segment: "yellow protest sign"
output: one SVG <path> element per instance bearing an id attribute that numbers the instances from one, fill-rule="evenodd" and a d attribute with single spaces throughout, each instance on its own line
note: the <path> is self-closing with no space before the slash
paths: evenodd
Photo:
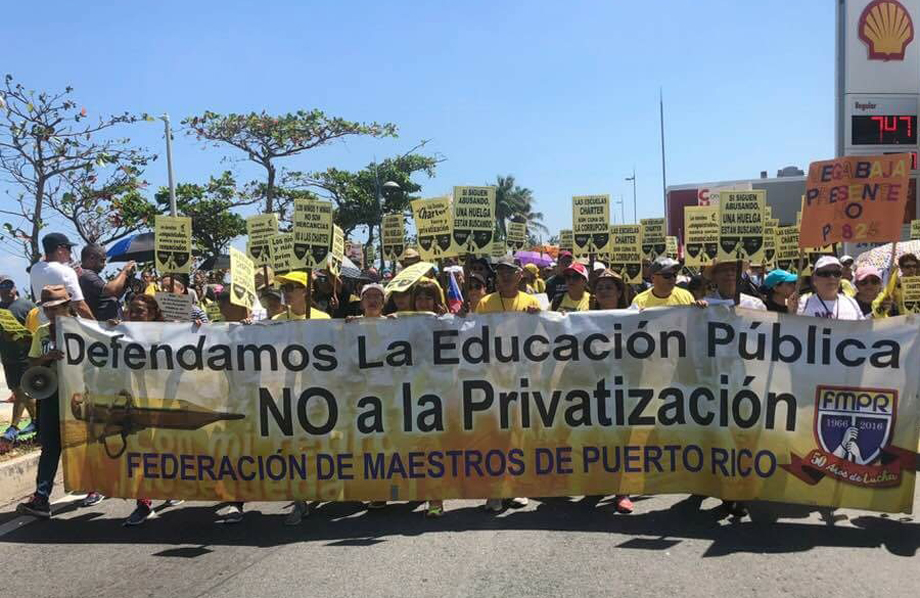
<path id="1" fill-rule="evenodd" d="M 232 247 L 229 249 L 230 263 L 231 287 L 230 299 L 231 303 L 251 310 L 256 297 L 255 288 L 255 270 L 253 262 L 243 253 Z"/>
<path id="2" fill-rule="evenodd" d="M 402 270 L 387 284 L 385 289 L 387 294 L 394 292 L 403 292 L 407 290 L 420 278 L 427 275 L 435 266 L 431 263 L 422 261 L 412 265 Z"/>
<path id="3" fill-rule="evenodd" d="M 190 274 L 192 264 L 192 245 L 191 241 L 192 227 L 191 217 L 177 217 L 157 215 L 155 219 L 155 266 L 160 274 Z"/>
<path id="4" fill-rule="evenodd" d="M 679 257 L 678 238 L 675 236 L 666 236 L 666 250 L 665 252 L 667 256 L 673 259 L 678 259 Z"/>
<path id="5" fill-rule="evenodd" d="M 512 222 L 507 223 L 506 228 L 507 234 L 506 239 L 506 243 L 510 251 L 514 252 L 522 250 L 525 247 L 527 239 L 527 231 L 525 222 Z"/>
<path id="6" fill-rule="evenodd" d="M 641 247 L 643 258 L 649 261 L 653 261 L 659 256 L 665 254 L 666 250 L 665 219 L 663 218 L 640 219 L 641 231 Z"/>
<path id="7" fill-rule="evenodd" d="M 0 328 L 13 339 L 17 339 L 32 335 L 31 334 L 28 329 L 23 326 L 9 309 L 0 308 Z"/>
<path id="8" fill-rule="evenodd" d="M 382 222 L 382 234 L 383 250 L 385 258 L 390 261 L 396 261 L 401 257 L 405 249 L 405 232 L 404 217 L 402 213 L 393 213 L 384 215 Z"/>
<path id="9" fill-rule="evenodd" d="M 272 266 L 271 247 L 271 238 L 278 233 L 278 219 L 276 214 L 263 214 L 250 217 L 246 219 L 247 232 L 248 236 L 247 253 L 256 266 Z"/>
<path id="10" fill-rule="evenodd" d="M 496 188 L 491 186 L 480 187 L 466 186 L 454 187 L 453 196 L 454 217 L 453 228 L 453 238 L 460 253 L 481 255 L 489 251 L 494 233 L 495 221 L 495 206 Z"/>
<path id="11" fill-rule="evenodd" d="M 641 248 L 641 225 L 613 225 L 609 227 L 610 268 L 619 273 L 627 283 L 637 284 L 642 282 L 642 262 L 643 258 Z"/>
<path id="12" fill-rule="evenodd" d="M 504 241 L 495 239 L 491 245 L 490 252 L 490 256 L 494 258 L 499 258 L 509 254 L 508 247 Z"/>
<path id="13" fill-rule="evenodd" d="M 796 225 L 787 225 L 785 226 L 779 226 L 775 229 L 776 249 L 775 258 L 776 268 L 784 270 L 793 273 L 797 273 L 798 269 L 799 249 L 798 245 L 799 237 L 799 227 Z"/>
<path id="14" fill-rule="evenodd" d="M 220 306 L 218 301 L 211 301 L 205 305 L 204 310 L 208 318 L 209 322 L 214 323 L 224 321 L 220 310 Z"/>
<path id="15" fill-rule="evenodd" d="M 764 233 L 763 235 L 764 243 L 763 261 L 762 266 L 766 269 L 773 269 L 776 257 L 776 232 L 779 225 L 779 220 L 770 217 L 764 218 Z"/>
<path id="16" fill-rule="evenodd" d="M 453 242 L 453 215 L 449 199 L 445 197 L 438 198 L 413 200 L 411 204 L 416 227 L 420 256 L 425 260 L 436 260 L 459 255 Z"/>
<path id="17" fill-rule="evenodd" d="M 109 497 L 219 501 L 354 501 L 678 493 L 741 501 L 762 500 L 896 512 L 911 511 L 918 472 L 915 463 L 920 427 L 920 318 L 898 317 L 856 323 L 759 311 L 690 308 L 598 311 L 582 314 L 479 314 L 474 318 L 405 317 L 368 319 L 359 325 L 338 320 L 211 328 L 205 334 L 185 324 L 124 323 L 124 339 L 88 320 L 61 317 L 58 332 L 64 357 L 58 364 L 59 400 L 65 491 L 95 490 Z"/>
<path id="18" fill-rule="evenodd" d="M 910 226 L 910 240 L 920 240 L 920 220 L 912 220 Z"/>
<path id="19" fill-rule="evenodd" d="M 344 260 L 345 252 L 345 245 L 344 232 L 339 226 L 334 224 L 333 227 L 333 232 L 331 246 L 332 258 L 341 264 Z"/>
<path id="20" fill-rule="evenodd" d="M 684 253 L 685 265 L 698 267 L 711 264 L 718 254 L 719 233 L 720 229 L 719 208 L 716 204 L 705 206 L 686 206 L 684 212 L 684 229 L 685 247 Z"/>
<path id="21" fill-rule="evenodd" d="M 333 228 L 333 206 L 331 202 L 305 199 L 296 199 L 294 207 L 293 250 L 294 258 L 293 263 L 294 269 L 324 268 L 331 249 Z"/>
<path id="22" fill-rule="evenodd" d="M 753 190 L 751 191 L 734 191 L 722 192 L 720 196 L 720 232 L 718 261 L 748 260 L 752 263 L 760 263 L 763 259 L 763 216 L 766 199 L 766 190 Z"/>
<path id="23" fill-rule="evenodd" d="M 587 256 L 608 251 L 607 245 L 610 241 L 609 195 L 589 195 L 572 197 L 573 215 L 573 233 L 574 255 L 578 257 Z"/>
<path id="24" fill-rule="evenodd" d="M 920 314 L 920 276 L 908 276 L 900 278 L 902 297 L 905 310 L 909 313 L 916 314 Z"/>
<path id="25" fill-rule="evenodd" d="M 574 250 L 574 246 L 573 231 L 570 229 L 563 229 L 559 231 L 559 250 L 573 252 Z"/>
<path id="26" fill-rule="evenodd" d="M 295 269 L 294 244 L 293 233 L 280 233 L 273 236 L 270 241 L 271 245 L 272 267 L 276 275 L 285 273 Z"/>

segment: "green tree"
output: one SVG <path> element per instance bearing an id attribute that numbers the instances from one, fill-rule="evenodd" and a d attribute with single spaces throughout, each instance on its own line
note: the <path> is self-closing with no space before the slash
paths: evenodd
<path id="1" fill-rule="evenodd" d="M 95 170 L 108 168 L 116 170 L 125 165 L 133 169 L 139 168 L 141 152 L 131 147 L 129 139 L 109 137 L 110 130 L 119 125 L 135 122 L 139 117 L 128 114 L 91 118 L 86 108 L 79 105 L 72 97 L 73 89 L 69 86 L 59 92 L 36 92 L 25 87 L 6 74 L 0 93 L 0 170 L 16 189 L 8 194 L 15 200 L 11 206 L 0 209 L 0 214 L 12 219 L 3 223 L 2 240 L 15 246 L 31 264 L 41 259 L 40 236 L 49 219 L 45 209 L 69 204 L 64 193 L 71 193 L 78 181 L 89 184 Z"/>
<path id="2" fill-rule="evenodd" d="M 548 230 L 542 222 L 543 213 L 533 211 L 534 198 L 532 190 L 518 185 L 512 175 L 503 176 L 499 175 L 496 179 L 496 225 L 502 239 L 506 236 L 506 221 L 511 220 L 527 223 L 529 234 L 539 233 L 547 234 Z"/>
<path id="3" fill-rule="evenodd" d="M 279 174 L 277 161 L 329 143 L 350 135 L 369 135 L 375 137 L 395 137 L 398 129 L 393 123 L 360 123 L 329 116 L 319 110 L 302 111 L 275 116 L 266 113 L 234 114 L 222 115 L 208 110 L 199 116 L 191 116 L 182 121 L 190 134 L 201 140 L 229 145 L 242 151 L 248 160 L 260 165 L 266 172 L 265 185 L 251 184 L 250 191 L 262 191 L 263 208 L 265 213 L 278 213 L 283 220 L 291 204 L 278 202 L 277 185 Z"/>

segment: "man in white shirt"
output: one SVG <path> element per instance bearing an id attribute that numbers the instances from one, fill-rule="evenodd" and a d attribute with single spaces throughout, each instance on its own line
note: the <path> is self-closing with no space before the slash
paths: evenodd
<path id="1" fill-rule="evenodd" d="M 704 275 L 712 281 L 716 287 L 716 291 L 705 298 L 706 302 L 710 304 L 723 304 L 734 305 L 737 288 L 737 268 L 738 262 L 734 261 L 715 262 L 716 263 L 705 271 Z M 761 299 L 741 292 L 738 296 L 737 307 L 748 309 L 766 311 L 766 307 Z"/>
<path id="2" fill-rule="evenodd" d="M 71 251 L 74 245 L 63 233 L 49 233 L 43 237 L 42 242 L 44 254 L 44 260 L 34 263 L 30 271 L 30 279 L 33 297 L 39 297 L 44 286 L 63 285 L 71 296 L 71 305 L 79 316 L 90 319 L 94 319 L 92 312 L 84 299 L 77 274 L 73 268 L 69 265 L 72 259 Z"/>

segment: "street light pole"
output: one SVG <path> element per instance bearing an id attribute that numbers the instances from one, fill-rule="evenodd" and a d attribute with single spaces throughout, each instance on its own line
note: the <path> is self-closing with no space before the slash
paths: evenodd
<path id="1" fill-rule="evenodd" d="M 634 166 L 632 176 L 624 179 L 627 181 L 631 181 L 633 185 L 634 212 L 634 219 L 636 224 L 638 224 L 637 207 L 636 181 L 636 174 Z"/>
<path id="2" fill-rule="evenodd" d="M 171 131 L 169 115 L 164 113 L 161 118 L 164 122 L 166 142 L 166 147 L 169 191 L 170 197 L 170 210 L 173 217 L 177 216 L 177 207 L 173 169 L 171 141 Z"/>

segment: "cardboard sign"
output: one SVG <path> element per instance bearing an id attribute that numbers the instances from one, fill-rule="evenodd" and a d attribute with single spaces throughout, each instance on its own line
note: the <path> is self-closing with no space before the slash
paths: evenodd
<path id="1" fill-rule="evenodd" d="M 256 299 L 255 284 L 255 268 L 253 262 L 243 253 L 231 247 L 229 251 L 230 259 L 231 288 L 230 297 L 231 303 L 251 310 Z"/>
<path id="2" fill-rule="evenodd" d="M 155 298 L 166 321 L 191 322 L 191 314 L 193 301 L 191 295 L 182 295 L 166 292 L 156 292 Z"/>
<path id="3" fill-rule="evenodd" d="M 453 196 L 454 217 L 453 230 L 453 238 L 460 253 L 471 254 L 484 254 L 490 250 L 495 226 L 495 203 L 496 191 L 495 187 L 465 187 L 454 187 Z"/>
<path id="4" fill-rule="evenodd" d="M 0 328 L 14 340 L 26 337 L 31 335 L 30 331 L 22 325 L 9 309 L 4 309 L 0 308 Z"/>
<path id="5" fill-rule="evenodd" d="M 345 250 L 345 245 L 344 232 L 339 226 L 334 224 L 333 227 L 333 231 L 331 247 L 331 251 L 333 259 L 340 263 L 344 262 Z"/>
<path id="6" fill-rule="evenodd" d="M 766 191 L 762 190 L 734 191 L 722 192 L 720 198 L 720 228 L 718 261 L 748 260 L 752 263 L 760 263 L 763 259 L 763 216 L 766 199 Z"/>
<path id="7" fill-rule="evenodd" d="M 910 240 L 920 240 L 920 220 L 912 220 L 910 224 L 910 237 L 909 235 Z"/>
<path id="8" fill-rule="evenodd" d="M 490 256 L 494 258 L 498 258 L 503 257 L 509 253 L 508 247 L 504 241 L 498 240 L 493 240 L 490 249 Z"/>
<path id="9" fill-rule="evenodd" d="M 665 252 L 667 256 L 673 259 L 679 259 L 678 238 L 675 236 L 666 236 L 666 248 Z"/>
<path id="10" fill-rule="evenodd" d="M 881 156 L 856 156 L 810 163 L 803 209 L 800 243 L 802 247 L 823 246 L 838 242 L 862 243 L 899 241 L 908 192 L 908 182 L 910 171 L 910 154 L 894 154 Z"/>
<path id="11" fill-rule="evenodd" d="M 295 269 L 294 263 L 295 261 L 293 248 L 294 246 L 293 233 L 279 233 L 271 238 L 272 267 L 276 275 L 286 273 Z"/>
<path id="12" fill-rule="evenodd" d="M 248 238 L 247 254 L 256 266 L 272 266 L 271 247 L 271 238 L 278 233 L 278 219 L 276 214 L 264 214 L 247 218 L 246 222 Z"/>
<path id="13" fill-rule="evenodd" d="M 902 295 L 904 307 L 907 313 L 920 314 L 920 276 L 900 277 Z"/>
<path id="14" fill-rule="evenodd" d="M 776 256 L 776 231 L 779 226 L 779 220 L 769 217 L 765 217 L 764 222 L 764 254 L 762 266 L 766 269 L 773 269 L 775 264 Z"/>
<path id="15" fill-rule="evenodd" d="M 220 310 L 220 304 L 216 301 L 210 301 L 204 308 L 206 314 L 207 314 L 209 322 L 214 323 L 223 321 L 223 317 Z"/>
<path id="16" fill-rule="evenodd" d="M 627 283 L 634 284 L 642 282 L 641 225 L 613 225 L 609 227 L 610 245 L 610 268 L 620 274 Z"/>
<path id="17" fill-rule="evenodd" d="M 155 267 L 160 274 L 190 274 L 192 264 L 192 244 L 191 240 L 192 228 L 191 218 L 185 217 L 159 216 L 155 216 Z"/>
<path id="18" fill-rule="evenodd" d="M 296 269 L 303 269 L 324 268 L 331 250 L 333 227 L 332 219 L 333 213 L 333 207 L 332 202 L 302 199 L 296 199 L 294 208 L 293 251 L 294 257 L 293 264 Z"/>
<path id="19" fill-rule="evenodd" d="M 385 214 L 382 221 L 382 234 L 383 250 L 385 258 L 390 261 L 397 261 L 402 255 L 405 249 L 405 234 L 404 217 L 402 213 Z"/>
<path id="20" fill-rule="evenodd" d="M 416 227 L 420 255 L 423 260 L 429 261 L 459 255 L 453 242 L 453 216 L 449 198 L 443 197 L 439 198 L 413 200 L 411 204 Z"/>
<path id="21" fill-rule="evenodd" d="M 526 223 L 522 222 L 508 222 L 506 228 L 507 234 L 506 239 L 506 243 L 510 251 L 513 252 L 522 250 L 526 244 L 527 238 Z"/>
<path id="22" fill-rule="evenodd" d="M 653 262 L 657 257 L 666 253 L 665 218 L 640 219 L 641 231 L 641 246 L 643 258 Z"/>
<path id="23" fill-rule="evenodd" d="M 684 235 L 685 239 L 684 256 L 686 266 L 702 266 L 709 265 L 718 255 L 719 232 L 720 228 L 718 206 L 687 206 L 684 212 Z"/>
<path id="24" fill-rule="evenodd" d="M 608 251 L 607 246 L 610 241 L 609 195 L 590 195 L 572 197 L 573 215 L 573 254 L 577 257 L 587 256 Z"/>
<path id="25" fill-rule="evenodd" d="M 788 225 L 784 226 L 778 226 L 775 230 L 775 237 L 776 251 L 775 256 L 776 268 L 784 270 L 793 273 L 797 273 L 798 269 L 799 247 L 799 228 L 795 225 Z"/>
<path id="26" fill-rule="evenodd" d="M 565 251 L 574 252 L 574 246 L 573 231 L 570 229 L 563 229 L 559 231 L 559 248 L 560 252 Z"/>

